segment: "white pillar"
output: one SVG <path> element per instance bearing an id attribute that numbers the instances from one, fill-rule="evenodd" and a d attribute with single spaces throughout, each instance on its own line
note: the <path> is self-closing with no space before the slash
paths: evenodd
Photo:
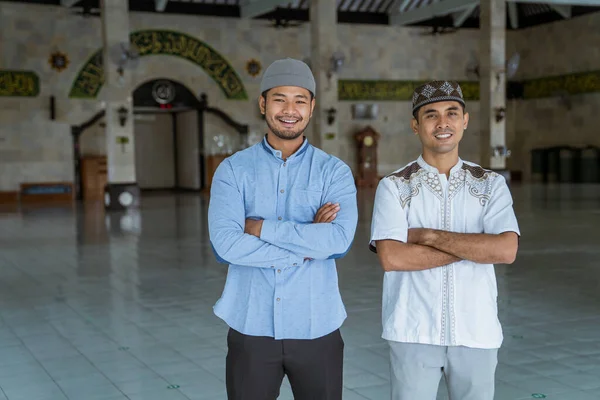
<path id="1" fill-rule="evenodd" d="M 492 149 L 506 149 L 506 119 L 502 118 L 501 122 L 496 122 L 497 110 L 506 109 L 506 74 L 504 73 L 506 64 L 505 50 L 506 32 L 506 0 L 486 0 L 480 2 L 480 95 L 481 135 L 480 162 L 483 167 L 503 171 L 506 167 L 506 158 L 502 150 L 495 156 Z"/>
<path id="2" fill-rule="evenodd" d="M 101 0 L 101 7 L 103 43 L 104 87 L 103 91 L 106 107 L 105 124 L 107 155 L 107 178 L 108 182 L 105 197 L 105 205 L 110 209 L 122 209 L 137 205 L 139 201 L 139 190 L 136 185 L 133 109 L 131 79 L 131 71 L 127 68 L 120 69 L 110 55 L 123 44 L 129 44 L 129 25 L 128 2 L 121 0 Z"/>
<path id="3" fill-rule="evenodd" d="M 335 0 L 311 0 L 310 6 L 311 40 L 311 66 L 316 82 L 316 105 L 313 117 L 313 135 L 311 139 L 312 144 L 331 154 L 339 156 L 339 144 L 341 140 L 339 132 L 338 87 L 338 77 L 336 73 L 331 73 L 331 57 L 338 50 L 337 27 L 337 6 Z M 335 120 L 332 124 L 328 124 L 328 110 L 332 108 L 336 110 Z"/>

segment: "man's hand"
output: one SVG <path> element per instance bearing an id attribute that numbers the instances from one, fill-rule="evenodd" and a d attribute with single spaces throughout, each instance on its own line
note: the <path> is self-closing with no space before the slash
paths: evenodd
<path id="1" fill-rule="evenodd" d="M 408 231 L 408 236 L 407 243 L 413 244 L 426 245 L 431 246 L 432 238 L 435 233 L 434 230 L 426 228 L 410 228 Z"/>
<path id="2" fill-rule="evenodd" d="M 328 202 L 319 209 L 315 215 L 313 223 L 329 223 L 333 221 L 337 216 L 338 211 L 339 213 L 340 207 L 338 203 L 334 203 Z"/>
<path id="3" fill-rule="evenodd" d="M 246 219 L 245 222 L 245 226 L 244 233 L 249 234 L 257 237 L 260 238 L 263 222 L 263 220 Z"/>

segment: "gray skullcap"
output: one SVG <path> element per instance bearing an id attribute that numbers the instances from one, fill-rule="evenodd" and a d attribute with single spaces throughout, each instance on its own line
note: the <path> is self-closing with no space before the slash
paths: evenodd
<path id="1" fill-rule="evenodd" d="M 435 102 L 450 101 L 456 101 L 465 106 L 465 102 L 463 97 L 463 93 L 458 82 L 452 81 L 436 80 L 417 87 L 414 92 L 412 101 L 413 105 L 413 115 L 415 115 L 419 108 L 427 104 L 430 104 Z"/>
<path id="2" fill-rule="evenodd" d="M 308 65 L 302 61 L 290 58 L 274 61 L 265 71 L 263 75 L 260 87 L 260 94 L 273 88 L 281 86 L 294 86 L 304 88 L 311 92 L 314 97 L 316 89 L 316 85 L 314 77 Z"/>

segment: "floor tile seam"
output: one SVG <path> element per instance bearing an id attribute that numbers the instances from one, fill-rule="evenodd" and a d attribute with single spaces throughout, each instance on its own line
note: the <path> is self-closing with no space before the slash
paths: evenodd
<path id="1" fill-rule="evenodd" d="M 7 324 L 0 313 L 0 319 L 8 328 L 12 333 L 21 343 L 21 344 L 45 372 L 48 376 L 56 385 L 59 389 L 65 396 L 67 399 L 69 398 L 64 390 L 52 376 L 46 368 L 30 349 L 26 345 L 23 341 L 15 332 L 11 326 Z M 6 393 L 2 390 L 7 399 Z"/>

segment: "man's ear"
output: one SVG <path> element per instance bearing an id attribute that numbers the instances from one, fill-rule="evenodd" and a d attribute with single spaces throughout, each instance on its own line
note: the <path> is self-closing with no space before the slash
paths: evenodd
<path id="1" fill-rule="evenodd" d="M 416 136 L 417 134 L 418 136 L 418 123 L 417 119 L 413 117 L 411 120 L 411 128 Z"/>
<path id="2" fill-rule="evenodd" d="M 265 98 L 261 95 L 258 100 L 259 102 L 259 106 L 261 114 L 265 115 L 266 111 L 266 102 Z"/>
<path id="3" fill-rule="evenodd" d="M 311 118 L 313 114 L 313 112 L 316 104 L 316 100 L 313 96 L 313 99 L 311 101 Z"/>

